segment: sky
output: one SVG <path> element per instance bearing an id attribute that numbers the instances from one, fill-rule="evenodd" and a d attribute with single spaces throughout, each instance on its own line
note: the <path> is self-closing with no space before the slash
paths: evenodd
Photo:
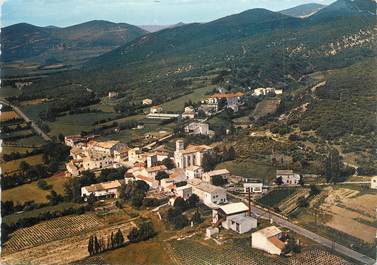
<path id="1" fill-rule="evenodd" d="M 1 21 L 2 27 L 18 23 L 24 22 L 40 26 L 46 26 L 53 25 L 63 27 L 81 23 L 92 20 L 106 20 L 114 22 L 121 22 L 136 25 L 168 25 L 180 22 L 188 23 L 193 22 L 207 22 L 218 18 L 237 13 L 254 8 L 265 8 L 271 10 L 276 11 L 296 6 L 301 4 L 314 2 L 324 4 L 329 4 L 335 0 L 0 0 L 2 4 L 1 11 Z"/>

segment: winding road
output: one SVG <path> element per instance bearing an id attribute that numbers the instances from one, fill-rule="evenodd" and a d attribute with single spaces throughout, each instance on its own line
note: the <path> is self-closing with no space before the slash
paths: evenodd
<path id="1" fill-rule="evenodd" d="M 30 123 L 31 126 L 37 134 L 47 141 L 52 141 L 52 139 L 45 133 L 41 130 L 35 122 L 28 117 L 27 116 L 21 109 L 4 99 L 0 99 L 0 104 L 7 105 L 11 107 L 17 114 L 18 115 L 26 121 L 24 122 Z"/>
<path id="2" fill-rule="evenodd" d="M 287 218 L 272 211 L 261 207 L 257 205 L 251 203 L 251 208 L 252 212 L 261 218 L 266 219 L 272 219 L 274 223 L 287 228 L 320 244 L 321 245 L 359 262 L 363 264 L 371 265 L 375 264 L 375 260 L 362 254 L 321 236 L 302 227 L 292 223 Z M 235 198 L 242 201 L 248 205 L 248 200 L 228 192 L 227 194 L 231 197 Z"/>

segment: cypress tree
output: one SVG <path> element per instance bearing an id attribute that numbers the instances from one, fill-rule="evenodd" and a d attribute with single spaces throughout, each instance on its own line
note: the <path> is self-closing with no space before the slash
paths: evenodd
<path id="1" fill-rule="evenodd" d="M 88 251 L 90 256 L 94 255 L 93 254 L 93 236 L 90 236 L 88 244 Z"/>
<path id="2" fill-rule="evenodd" d="M 96 254 L 100 252 L 100 245 L 97 237 L 95 234 L 94 239 L 94 254 Z"/>

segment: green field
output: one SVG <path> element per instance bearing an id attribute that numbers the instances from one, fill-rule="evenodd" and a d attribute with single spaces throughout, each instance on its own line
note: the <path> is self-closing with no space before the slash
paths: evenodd
<path id="1" fill-rule="evenodd" d="M 13 87 L 7 86 L 3 87 L 1 87 L 0 90 L 0 98 L 5 98 L 13 96 L 19 96 L 17 95 L 21 94 L 21 90 L 18 89 Z"/>
<path id="2" fill-rule="evenodd" d="M 24 158 L 16 160 L 8 161 L 10 162 L 5 162 L 1 164 L 2 173 L 6 174 L 11 173 L 17 172 L 19 170 L 19 166 L 22 161 L 24 161 L 30 164 L 31 165 L 35 165 L 40 164 L 43 162 L 41 153 L 37 155 L 31 156 Z"/>
<path id="3" fill-rule="evenodd" d="M 48 125 L 50 129 L 49 135 L 57 136 L 61 133 L 65 135 L 79 134 L 82 131 L 87 131 L 92 130 L 95 126 L 91 125 L 95 122 L 99 120 L 114 117 L 115 114 L 111 113 L 106 113 L 100 112 L 98 113 L 84 113 L 72 115 L 68 115 L 57 118 L 55 122 L 49 122 Z"/>
<path id="4" fill-rule="evenodd" d="M 40 189 L 37 185 L 37 180 L 28 184 L 24 184 L 11 189 L 3 190 L 1 197 L 2 201 L 13 201 L 14 203 L 18 202 L 23 203 L 27 201 L 33 201 L 37 203 L 43 203 L 48 201 L 45 197 L 50 193 L 49 189 L 48 191 Z M 62 194 L 64 193 L 64 184 L 67 178 L 59 176 L 56 176 L 45 179 L 49 185 L 52 185 L 52 189 L 56 191 L 57 193 Z"/>
<path id="5" fill-rule="evenodd" d="M 277 189 L 273 190 L 266 195 L 261 198 L 258 202 L 268 207 L 273 207 L 275 206 L 285 199 L 291 195 L 295 193 L 296 189 L 294 188 L 280 188 L 282 189 Z"/>
<path id="6" fill-rule="evenodd" d="M 274 179 L 275 177 L 276 168 L 271 165 L 271 164 L 267 162 L 248 159 L 241 160 L 237 159 L 238 160 L 224 162 L 217 165 L 216 168 L 220 169 L 221 168 L 225 168 L 229 170 L 232 174 L 248 178 L 254 178 L 264 180 L 266 184 Z"/>
<path id="7" fill-rule="evenodd" d="M 184 104 L 190 100 L 195 103 L 200 101 L 205 97 L 206 93 L 210 92 L 216 87 L 214 86 L 209 86 L 201 88 L 195 89 L 192 93 L 178 98 L 162 104 L 164 111 L 179 112 L 183 112 L 184 108 Z"/>

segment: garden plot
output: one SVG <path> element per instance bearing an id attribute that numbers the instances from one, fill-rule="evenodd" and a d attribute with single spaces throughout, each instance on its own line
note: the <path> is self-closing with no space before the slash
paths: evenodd
<path id="1" fill-rule="evenodd" d="M 322 211 L 332 217 L 325 224 L 330 227 L 345 233 L 369 243 L 373 243 L 375 238 L 375 234 L 376 228 L 372 225 L 375 221 L 375 213 L 377 202 L 377 198 L 376 194 L 362 194 L 358 191 L 345 188 L 336 189 L 328 188 L 327 191 L 327 196 L 320 207 Z"/>

